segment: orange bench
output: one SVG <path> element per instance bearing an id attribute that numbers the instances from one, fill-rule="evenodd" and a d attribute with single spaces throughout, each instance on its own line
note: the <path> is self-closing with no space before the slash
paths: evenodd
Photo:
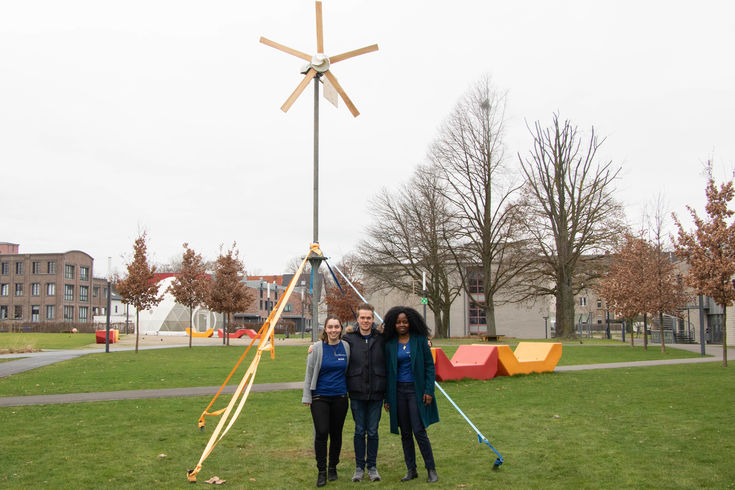
<path id="1" fill-rule="evenodd" d="M 497 376 L 510 376 L 518 374 L 529 374 L 533 372 L 540 373 L 553 371 L 561 357 L 562 353 L 562 343 L 523 342 L 520 342 L 514 352 L 508 345 L 502 345 L 498 346 L 498 365 Z"/>
<path id="2" fill-rule="evenodd" d="M 498 369 L 498 350 L 496 345 L 460 345 L 450 361 L 441 348 L 432 348 L 432 353 L 434 358 L 436 378 L 440 381 L 455 380 L 466 378 L 486 380 L 495 377 Z"/>

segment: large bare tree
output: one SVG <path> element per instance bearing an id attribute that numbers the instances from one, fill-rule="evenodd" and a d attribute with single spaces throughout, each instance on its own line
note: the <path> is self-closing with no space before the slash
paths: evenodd
<path id="1" fill-rule="evenodd" d="M 455 226 L 442 191 L 442 180 L 430 167 L 417 167 L 411 181 L 396 190 L 383 189 L 372 201 L 370 210 L 374 220 L 366 229 L 367 238 L 358 246 L 361 267 L 368 279 L 384 288 L 390 288 L 409 293 L 419 293 L 423 274 L 426 273 L 428 306 L 434 314 L 435 322 L 434 332 L 437 337 L 448 337 L 451 305 L 461 290 L 452 257 L 446 245 L 446 239 L 456 233 Z"/>
<path id="2" fill-rule="evenodd" d="M 439 171 L 445 184 L 443 194 L 450 204 L 450 211 L 454 216 L 457 224 L 456 235 L 447 243 L 461 278 L 461 282 L 474 306 L 484 308 L 488 336 L 496 337 L 495 305 L 499 303 L 497 295 L 527 264 L 517 231 L 520 222 L 517 215 L 518 207 L 511 201 L 518 188 L 505 165 L 503 144 L 505 97 L 493 85 L 487 75 L 469 89 L 443 124 L 438 135 L 429 152 L 429 159 Z M 468 275 L 478 275 L 481 281 L 481 288 L 468 279 Z M 483 301 L 475 301 L 473 294 L 480 289 Z"/>
<path id="3" fill-rule="evenodd" d="M 210 292 L 211 278 L 206 273 L 205 265 L 201 255 L 189 248 L 188 243 L 183 244 L 184 251 L 180 259 L 180 266 L 177 274 L 167 291 L 172 293 L 177 302 L 187 307 L 189 311 L 189 348 L 192 348 L 193 326 L 193 310 L 200 305 L 204 304 Z"/>
<path id="4" fill-rule="evenodd" d="M 137 354 L 139 347 L 139 332 L 140 328 L 139 317 L 139 311 L 149 309 L 159 304 L 163 298 L 159 293 L 159 285 L 155 278 L 156 266 L 149 266 L 147 252 L 147 234 L 143 231 L 136 239 L 133 246 L 134 252 L 133 259 L 127 265 L 127 274 L 125 278 L 115 277 L 114 284 L 124 303 L 135 306 L 136 312 L 136 336 L 135 351 Z"/>
<path id="5" fill-rule="evenodd" d="M 526 295 L 535 296 L 554 295 L 556 305 L 556 335 L 562 337 L 575 337 L 574 316 L 575 294 L 601 275 L 602 252 L 611 247 L 622 228 L 622 210 L 614 195 L 613 183 L 620 170 L 609 161 L 598 162 L 598 151 L 604 140 L 598 139 L 593 127 L 588 140 L 584 140 L 577 127 L 569 121 L 560 121 L 558 114 L 554 114 L 551 126 L 543 128 L 538 121 L 529 129 L 533 137 L 533 146 L 526 158 L 518 155 L 525 178 L 524 196 L 525 200 L 524 217 L 525 231 L 529 240 L 528 247 L 535 260 L 526 273 L 523 283 Z"/>
<path id="6" fill-rule="evenodd" d="M 715 302 L 723 308 L 723 333 L 722 346 L 723 366 L 727 368 L 727 336 L 726 319 L 727 307 L 733 304 L 735 297 L 735 242 L 735 222 L 733 218 L 735 211 L 728 207 L 735 194 L 735 186 L 732 180 L 721 184 L 718 189 L 712 175 L 712 165 L 709 161 L 707 166 L 708 178 L 706 189 L 707 202 L 705 207 L 707 218 L 700 218 L 694 209 L 687 207 L 694 221 L 695 229 L 691 232 L 685 231 L 675 214 L 674 220 L 678 229 L 678 239 L 675 244 L 677 254 L 683 258 L 691 266 L 685 280 L 696 290 L 697 294 L 710 296 Z"/>

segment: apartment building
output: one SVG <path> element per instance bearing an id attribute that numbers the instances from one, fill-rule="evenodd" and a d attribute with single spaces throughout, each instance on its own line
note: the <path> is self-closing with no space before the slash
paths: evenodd
<path id="1" fill-rule="evenodd" d="M 104 311 L 106 304 L 106 280 L 94 278 L 94 259 L 84 251 L 74 250 L 62 253 L 20 254 L 18 244 L 0 243 L 0 291 L 0 321 L 13 321 L 23 323 L 54 322 L 91 323 L 94 315 Z"/>

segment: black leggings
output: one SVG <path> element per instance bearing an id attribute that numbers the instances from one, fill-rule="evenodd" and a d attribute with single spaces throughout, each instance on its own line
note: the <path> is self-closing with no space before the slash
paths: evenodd
<path id="1" fill-rule="evenodd" d="M 315 430 L 314 447 L 318 471 L 323 471 L 327 470 L 327 440 L 330 439 L 329 452 L 329 467 L 337 467 L 341 450 L 343 426 L 348 409 L 348 399 L 346 395 L 334 397 L 314 395 L 311 405 L 311 412 Z"/>

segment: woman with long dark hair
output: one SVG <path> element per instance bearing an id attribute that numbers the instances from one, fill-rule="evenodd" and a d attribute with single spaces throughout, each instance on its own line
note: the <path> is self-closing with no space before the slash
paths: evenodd
<path id="1" fill-rule="evenodd" d="M 432 483 L 438 481 L 432 449 L 426 429 L 431 424 L 439 421 L 438 411 L 434 395 L 435 370 L 434 363 L 428 341 L 429 330 L 421 315 L 413 308 L 398 305 L 387 312 L 384 319 L 384 334 L 386 338 L 385 354 L 387 371 L 387 385 L 385 409 L 390 413 L 390 431 L 397 434 L 399 427 L 407 472 L 401 481 L 408 481 L 418 477 L 415 454 L 414 436 L 418 445 L 428 473 L 427 482 Z"/>
<path id="2" fill-rule="evenodd" d="M 346 371 L 349 363 L 350 349 L 349 344 L 342 340 L 343 329 L 341 321 L 335 316 L 328 316 L 319 341 L 315 343 L 307 359 L 302 401 L 305 405 L 310 407 L 315 430 L 314 447 L 318 472 L 317 487 L 325 486 L 328 478 L 331 482 L 338 478 L 336 467 L 340 457 L 343 427 L 348 408 L 348 402 L 346 380 Z M 327 451 L 327 441 L 329 440 L 329 450 Z M 327 466 L 327 452 L 329 457 Z"/>

